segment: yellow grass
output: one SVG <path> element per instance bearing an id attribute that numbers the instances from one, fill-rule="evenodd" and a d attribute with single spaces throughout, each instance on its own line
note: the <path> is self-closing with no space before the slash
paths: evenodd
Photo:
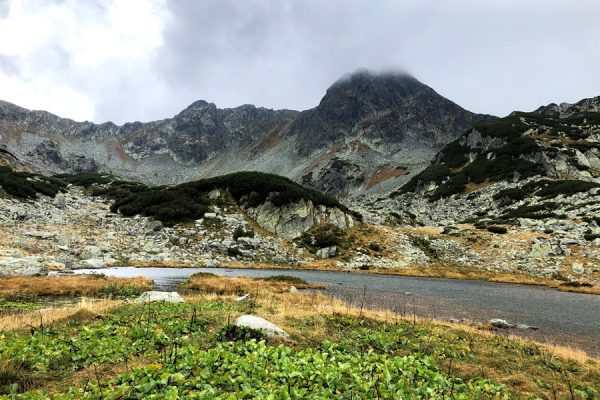
<path id="1" fill-rule="evenodd" d="M 261 291 L 259 296 L 255 297 L 255 301 L 266 318 L 288 329 L 292 332 L 301 334 L 301 331 L 294 332 L 294 328 L 289 325 L 288 317 L 292 315 L 296 318 L 306 318 L 339 314 L 370 319 L 388 323 L 393 323 L 403 320 L 413 321 L 417 323 L 429 323 L 448 328 L 461 330 L 472 335 L 487 338 L 498 336 L 495 332 L 489 329 L 489 327 L 477 324 L 465 324 L 419 317 L 410 315 L 404 317 L 390 310 L 384 309 L 359 308 L 348 304 L 339 299 L 331 297 L 319 292 L 303 292 L 293 293 L 287 292 L 278 294 L 267 291 Z M 517 336 L 509 335 L 509 339 L 524 344 L 534 343 L 555 356 L 583 363 L 591 363 L 600 368 L 600 359 L 590 356 L 583 350 L 566 346 L 561 346 L 541 343 Z"/>
<path id="2" fill-rule="evenodd" d="M 289 290 L 290 286 L 294 286 L 299 289 L 305 289 L 309 288 L 316 289 L 324 289 L 325 285 L 319 284 L 303 283 L 280 281 L 273 281 L 258 279 L 254 279 L 246 277 L 227 277 L 198 274 L 192 276 L 184 286 L 189 289 L 200 290 L 207 293 L 226 294 L 233 294 L 255 293 L 258 291 L 271 291 L 281 293 Z"/>
<path id="3" fill-rule="evenodd" d="M 42 310 L 21 312 L 22 313 L 14 313 L 0 316 L 0 331 L 12 330 L 30 327 L 37 327 L 75 316 L 79 313 L 84 312 L 92 313 L 98 315 L 103 315 L 111 309 L 125 303 L 121 300 L 91 299 L 83 298 L 76 304 L 54 308 L 50 308 Z"/>
<path id="4" fill-rule="evenodd" d="M 130 285 L 138 287 L 146 288 L 151 286 L 152 281 L 144 277 L 126 278 L 109 277 L 89 275 L 74 275 L 70 276 L 53 276 L 13 277 L 1 278 L 0 295 L 11 295 L 20 293 L 25 291 L 41 295 L 91 295 L 97 292 L 103 288 L 111 285 L 122 286 L 126 286 Z"/>

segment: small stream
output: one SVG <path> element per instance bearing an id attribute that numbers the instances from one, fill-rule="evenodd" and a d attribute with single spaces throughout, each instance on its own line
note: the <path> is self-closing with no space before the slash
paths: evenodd
<path id="1" fill-rule="evenodd" d="M 466 319 L 483 322 L 496 318 L 506 319 L 509 323 L 535 326 L 540 330 L 509 330 L 508 333 L 529 337 L 545 342 L 581 348 L 596 356 L 600 356 L 600 296 L 596 295 L 562 292 L 545 287 L 436 278 L 406 277 L 388 275 L 287 269 L 164 268 L 115 267 L 111 268 L 88 270 L 78 270 L 77 273 L 96 273 L 120 277 L 144 276 L 153 279 L 158 290 L 175 290 L 180 282 L 197 272 L 206 272 L 226 276 L 268 277 L 274 275 L 286 275 L 301 278 L 309 282 L 317 282 L 326 284 L 326 293 L 353 304 L 364 303 L 367 307 L 392 309 L 399 313 L 439 319 Z"/>

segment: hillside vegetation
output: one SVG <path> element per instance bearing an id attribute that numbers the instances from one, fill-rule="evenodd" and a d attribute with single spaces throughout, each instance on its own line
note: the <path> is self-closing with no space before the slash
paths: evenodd
<path id="1" fill-rule="evenodd" d="M 563 119 L 558 114 L 533 112 L 529 113 L 515 112 L 508 117 L 482 121 L 476 123 L 458 139 L 445 147 L 436 157 L 434 163 L 412 178 L 408 183 L 392 194 L 394 196 L 410 192 L 419 192 L 433 184 L 434 189 L 427 194 L 432 201 L 466 192 L 468 185 L 476 185 L 501 181 L 519 180 L 537 176 L 557 177 L 555 169 L 549 167 L 559 158 L 565 158 L 567 166 L 572 166 L 571 170 L 565 173 L 586 176 L 586 172 L 596 173 L 578 159 L 578 153 L 600 148 L 597 142 L 589 140 L 598 129 L 598 113 L 579 113 Z M 560 189 L 568 192 L 570 185 L 563 185 Z"/>
<path id="2" fill-rule="evenodd" d="M 238 204 L 247 207 L 255 207 L 268 201 L 278 207 L 303 200 L 327 207 L 336 207 L 347 212 L 352 212 L 332 196 L 304 187 L 282 176 L 258 172 L 239 172 L 217 177 L 193 181 L 173 186 L 159 186 L 151 187 L 141 183 L 124 181 L 114 176 L 106 174 L 87 173 L 74 175 L 62 174 L 51 177 L 35 174 L 14 171 L 8 167 L 0 167 L 0 188 L 7 195 L 22 199 L 33 199 L 38 195 L 54 196 L 71 184 L 88 188 L 93 195 L 102 196 L 114 201 L 110 210 L 128 216 L 141 215 L 154 218 L 169 226 L 180 222 L 191 221 L 202 217 L 214 201 L 208 198 L 208 193 L 215 189 L 226 190 Z"/>

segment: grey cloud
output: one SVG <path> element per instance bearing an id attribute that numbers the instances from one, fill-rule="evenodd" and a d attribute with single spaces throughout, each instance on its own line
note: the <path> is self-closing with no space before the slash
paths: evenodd
<path id="1" fill-rule="evenodd" d="M 200 97 L 226 107 L 248 102 L 269 107 L 303 109 L 316 105 L 327 87 L 344 73 L 363 67 L 376 70 L 395 68 L 406 70 L 444 95 L 471 110 L 502 115 L 516 109 L 531 109 L 551 101 L 573 101 L 586 96 L 600 95 L 600 83 L 596 72 L 600 63 L 600 35 L 595 19 L 600 13 L 600 3 L 591 1 L 568 2 L 560 1 L 507 1 L 501 2 L 457 1 L 280 1 L 184 1 L 169 2 L 172 21 L 165 31 L 163 48 L 158 52 L 157 67 L 161 75 L 180 97 L 173 100 L 181 107 Z"/>
<path id="2" fill-rule="evenodd" d="M 167 0 L 162 46 L 134 66 L 127 57 L 112 62 L 91 74 L 71 61 L 73 57 L 61 43 L 52 43 L 25 61 L 4 56 L 0 60 L 0 71 L 17 75 L 26 69 L 49 76 L 53 81 L 64 82 L 78 92 L 86 93 L 95 103 L 95 122 L 110 120 L 117 122 L 159 119 L 171 116 L 196 100 L 203 99 L 227 108 L 247 103 L 274 108 L 306 109 L 315 106 L 331 84 L 346 73 L 365 68 L 377 71 L 394 69 L 408 72 L 446 97 L 475 112 L 504 115 L 515 109 L 530 110 L 550 102 L 573 101 L 600 94 L 600 25 L 596 21 L 600 11 L 600 2 L 593 0 L 566 1 L 556 0 L 514 0 L 492 1 L 466 0 L 327 0 Z M 107 0 L 97 0 L 92 3 L 65 2 L 64 8 L 77 13 L 81 25 L 106 19 L 109 9 Z M 0 19 L 6 12 L 7 0 L 0 0 Z"/>

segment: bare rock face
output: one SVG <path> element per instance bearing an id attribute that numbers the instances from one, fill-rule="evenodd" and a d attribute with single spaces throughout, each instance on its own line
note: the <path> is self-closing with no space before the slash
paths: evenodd
<path id="1" fill-rule="evenodd" d="M 285 239 L 293 239 L 298 237 L 315 225 L 323 223 L 329 223 L 343 230 L 351 228 L 354 224 L 352 216 L 337 208 L 330 208 L 322 206 L 316 206 L 310 201 L 302 200 L 298 202 L 282 206 L 276 206 L 269 201 L 262 204 L 257 207 L 247 209 L 248 214 L 263 228 Z"/>
<path id="2" fill-rule="evenodd" d="M 172 118 L 145 123 L 135 122 L 118 126 L 110 122 L 99 124 L 64 119 L 43 111 L 31 111 L 0 100 L 0 141 L 6 146 L 5 150 L 21 160 L 30 162 L 36 170 L 56 173 L 109 172 L 128 179 L 159 184 L 170 184 L 239 171 L 250 170 L 280 174 L 313 188 L 339 196 L 353 196 L 365 192 L 385 191 L 408 179 L 406 173 L 420 171 L 444 145 L 457 138 L 472 122 L 486 117 L 471 113 L 439 95 L 432 89 L 410 76 L 403 74 L 373 74 L 369 72 L 359 72 L 340 80 L 330 87 L 318 106 L 307 111 L 273 110 L 247 105 L 223 110 L 205 101 L 197 101 Z"/>
<path id="3" fill-rule="evenodd" d="M 39 257 L 30 257 L 19 258 L 15 257 L 5 257 L 0 260 L 0 276 L 23 276 L 46 275 L 48 274 L 48 270 L 46 266 L 41 263 Z"/>

